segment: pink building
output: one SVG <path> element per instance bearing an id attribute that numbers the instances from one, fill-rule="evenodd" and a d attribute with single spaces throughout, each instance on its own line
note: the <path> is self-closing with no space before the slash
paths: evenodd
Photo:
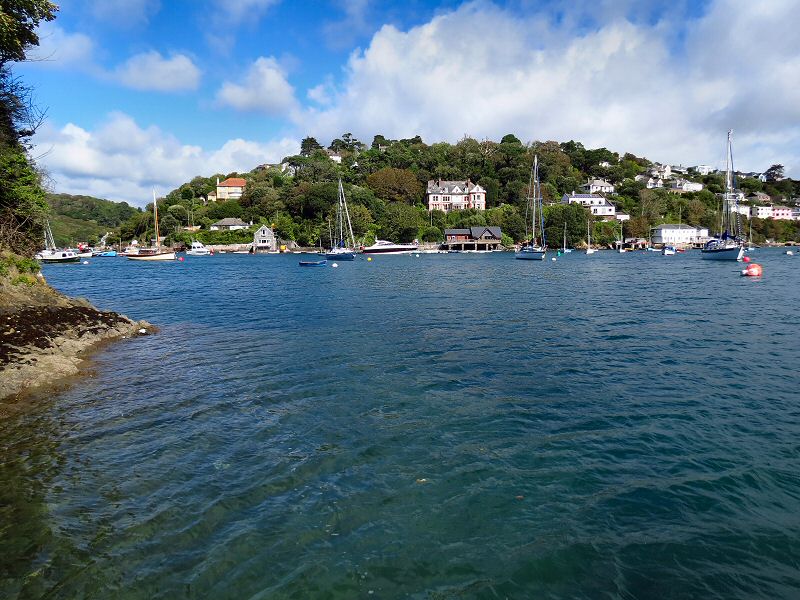
<path id="1" fill-rule="evenodd" d="M 789 207 L 777 205 L 773 205 L 771 218 L 774 220 L 794 220 L 793 210 Z"/>

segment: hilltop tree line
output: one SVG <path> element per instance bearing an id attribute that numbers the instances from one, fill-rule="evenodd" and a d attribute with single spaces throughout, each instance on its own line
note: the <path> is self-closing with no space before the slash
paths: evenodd
<path id="1" fill-rule="evenodd" d="M 419 137 L 395 140 L 376 135 L 369 146 L 347 133 L 332 141 L 326 149 L 311 136 L 302 140 L 300 154 L 285 158 L 282 165 L 263 165 L 247 173 L 220 173 L 207 177 L 199 176 L 169 192 L 160 202 L 160 230 L 174 241 L 190 239 L 180 228 L 194 223 L 206 230 L 211 223 L 226 217 L 238 217 L 249 223 L 271 225 L 281 239 L 295 241 L 302 246 L 327 245 L 336 208 L 338 179 L 342 179 L 356 237 L 369 244 L 375 237 L 400 242 L 416 239 L 433 242 L 443 239 L 444 229 L 486 225 L 501 226 L 506 242 L 521 241 L 529 236 L 528 190 L 533 156 L 538 155 L 548 239 L 560 241 L 566 224 L 568 245 L 579 245 L 586 238 L 587 212 L 583 207 L 559 205 L 562 195 L 576 191 L 590 178 L 602 178 L 616 185 L 617 194 L 608 199 L 632 218 L 624 224 L 624 237 L 649 237 L 650 228 L 663 222 L 679 222 L 707 227 L 713 232 L 717 228 L 724 177 L 719 174 L 687 177 L 704 184 L 704 190 L 677 195 L 665 189 L 650 189 L 633 178 L 649 169 L 651 161 L 628 153 L 621 156 L 605 148 L 587 149 L 579 141 L 525 143 L 510 133 L 497 142 L 466 137 L 455 144 L 443 143 L 427 144 Z M 428 212 L 424 201 L 427 181 L 436 180 L 471 180 L 487 190 L 487 211 Z M 800 183 L 782 177 L 782 166 L 774 165 L 768 173 L 770 180 L 765 183 L 753 177 L 737 182 L 746 193 L 764 192 L 777 199 L 800 195 Z M 762 221 L 753 220 L 754 239 L 800 240 L 796 222 Z M 144 238 L 153 233 L 152 205 L 129 219 L 119 229 L 121 239 Z M 239 200 L 207 202 L 208 194 L 216 189 L 216 181 L 231 177 L 242 177 L 248 182 L 244 194 Z M 204 241 L 222 243 L 249 240 L 250 232 L 202 232 L 195 235 Z M 593 238 L 603 244 L 619 237 L 619 223 L 593 222 Z M 333 152 L 342 158 L 340 164 L 330 159 Z"/>

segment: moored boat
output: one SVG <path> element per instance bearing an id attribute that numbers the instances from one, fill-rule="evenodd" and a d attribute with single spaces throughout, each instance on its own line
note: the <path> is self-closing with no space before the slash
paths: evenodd
<path id="1" fill-rule="evenodd" d="M 327 265 L 327 259 L 323 259 L 316 261 L 299 261 L 299 266 L 304 267 L 323 267 Z"/>
<path id="2" fill-rule="evenodd" d="M 731 146 L 732 130 L 728 130 L 727 142 L 725 191 L 723 195 L 723 203 L 720 227 L 722 234 L 717 238 L 709 240 L 701 250 L 701 258 L 709 260 L 741 261 L 744 253 L 744 244 L 742 239 L 741 214 L 737 211 L 738 197 L 734 190 L 732 151 Z"/>
<path id="3" fill-rule="evenodd" d="M 535 154 L 528 189 L 528 200 L 531 213 L 531 222 L 532 226 L 531 237 L 531 241 L 519 249 L 515 254 L 515 259 L 526 260 L 544 260 L 547 248 L 544 227 L 544 219 L 542 207 L 542 200 L 539 183 L 538 168 L 538 155 Z M 537 212 L 539 219 L 539 230 L 541 238 L 541 243 L 537 243 Z"/>
<path id="4" fill-rule="evenodd" d="M 343 261 L 351 261 L 355 260 L 356 252 L 356 245 L 348 209 L 341 179 L 341 177 L 338 182 L 338 201 L 336 219 L 336 239 L 332 241 L 332 247 L 325 253 L 325 257 L 329 259 Z"/>
<path id="5" fill-rule="evenodd" d="M 190 248 L 185 253 L 189 256 L 206 256 L 211 255 L 214 253 L 200 242 L 196 240 L 192 240 Z"/>
<path id="6" fill-rule="evenodd" d="M 408 244 L 398 244 L 384 240 L 376 240 L 374 244 L 366 247 L 362 247 L 362 252 L 365 254 L 407 254 L 416 251 L 418 248 L 418 244 L 414 243 Z"/>
<path id="7" fill-rule="evenodd" d="M 81 257 L 72 249 L 60 249 L 56 247 L 49 223 L 48 221 L 44 226 L 45 248 L 34 256 L 36 259 L 43 263 L 75 263 L 79 262 Z"/>
<path id="8" fill-rule="evenodd" d="M 175 260 L 177 254 L 172 250 L 162 250 L 159 241 L 159 231 L 157 205 L 157 200 L 153 189 L 155 236 L 155 246 L 151 248 L 139 248 L 137 254 L 132 254 L 125 256 L 129 260 L 144 262 L 150 262 Z"/>

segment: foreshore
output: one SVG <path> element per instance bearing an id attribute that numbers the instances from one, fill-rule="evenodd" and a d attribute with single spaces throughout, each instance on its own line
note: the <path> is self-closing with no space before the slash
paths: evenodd
<path id="1" fill-rule="evenodd" d="M 92 351 L 106 341 L 153 333 L 157 328 L 144 321 L 135 321 L 114 312 L 98 310 L 87 301 L 68 298 L 49 287 L 41 275 L 22 283 L 18 280 L 14 284 L 12 278 L 0 278 L 0 400 L 59 382 L 63 378 L 79 374 Z"/>

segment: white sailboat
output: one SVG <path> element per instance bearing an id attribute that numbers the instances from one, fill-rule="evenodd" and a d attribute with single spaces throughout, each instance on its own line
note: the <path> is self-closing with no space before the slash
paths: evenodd
<path id="1" fill-rule="evenodd" d="M 140 248 L 137 254 L 131 254 L 126 256 L 127 260 L 142 261 L 160 261 L 175 260 L 176 256 L 175 252 L 171 250 L 167 251 L 162 251 L 160 244 L 157 205 L 157 200 L 153 189 L 153 204 L 155 227 L 155 246 L 152 248 Z"/>
<path id="2" fill-rule="evenodd" d="M 336 220 L 336 241 L 332 239 L 331 248 L 325 254 L 326 258 L 338 260 L 351 261 L 355 259 L 356 251 L 356 245 L 354 237 L 348 208 L 346 202 L 341 179 L 338 180 L 338 200 Z"/>
<path id="3" fill-rule="evenodd" d="M 623 224 L 621 221 L 620 224 L 620 237 L 618 243 L 618 252 L 621 253 L 627 252 L 625 251 L 624 244 Z"/>
<path id="4" fill-rule="evenodd" d="M 36 254 L 35 258 L 43 263 L 75 263 L 80 261 L 80 257 L 74 250 L 68 249 L 61 250 L 56 247 L 49 222 L 46 222 L 44 228 L 45 248 Z"/>
<path id="5" fill-rule="evenodd" d="M 572 249 L 566 247 L 566 235 L 567 225 L 565 221 L 564 226 L 563 245 L 562 249 L 562 253 L 566 254 L 567 253 L 571 253 Z"/>
<path id="6" fill-rule="evenodd" d="M 723 195 L 723 203 L 721 221 L 721 234 L 718 238 L 710 240 L 701 251 L 702 259 L 736 261 L 740 261 L 745 253 L 741 235 L 740 213 L 736 210 L 737 204 L 737 195 L 734 191 L 733 176 L 733 166 L 731 141 L 733 132 L 729 129 L 727 142 L 725 191 Z"/>
<path id="7" fill-rule="evenodd" d="M 596 252 L 596 249 L 591 246 L 591 238 L 590 227 L 591 219 L 587 219 L 587 249 L 585 253 L 588 255 L 590 255 Z"/>
<path id="8" fill-rule="evenodd" d="M 544 260 L 546 253 L 546 241 L 544 229 L 544 222 L 541 193 L 539 182 L 538 169 L 538 155 L 535 155 L 528 190 L 528 202 L 530 203 L 532 218 L 532 233 L 530 243 L 523 246 L 519 251 L 515 253 L 515 258 L 522 260 Z M 539 229 L 541 236 L 541 244 L 537 244 L 537 238 L 536 234 L 537 226 L 537 210 L 539 219 Z"/>

